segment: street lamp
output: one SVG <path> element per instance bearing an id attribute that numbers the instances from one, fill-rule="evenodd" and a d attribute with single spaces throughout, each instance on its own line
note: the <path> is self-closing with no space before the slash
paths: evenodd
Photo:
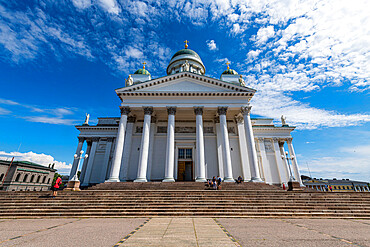
<path id="1" fill-rule="evenodd" d="M 77 160 L 77 167 L 74 175 L 70 181 L 68 182 L 66 190 L 70 190 L 77 191 L 81 189 L 79 189 L 80 183 L 77 173 L 78 173 L 78 168 L 80 164 L 80 160 L 83 158 L 83 159 L 87 159 L 88 158 L 88 154 L 85 154 L 84 157 L 82 157 L 82 156 L 84 152 L 82 149 L 79 154 L 74 154 L 74 159 Z"/>
<path id="2" fill-rule="evenodd" d="M 296 181 L 296 180 L 293 175 L 291 168 L 290 163 L 289 161 L 294 159 L 294 156 L 289 157 L 289 154 L 286 150 L 285 155 L 286 156 L 282 155 L 281 154 L 282 159 L 286 159 L 287 160 L 290 176 L 289 181 Z"/>

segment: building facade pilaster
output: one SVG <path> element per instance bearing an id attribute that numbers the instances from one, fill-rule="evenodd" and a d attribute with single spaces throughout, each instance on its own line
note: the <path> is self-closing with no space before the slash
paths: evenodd
<path id="1" fill-rule="evenodd" d="M 95 155 L 96 153 L 98 143 L 100 138 L 98 137 L 92 137 L 91 140 L 92 140 L 92 144 L 90 153 L 88 157 L 88 161 L 86 169 L 86 172 L 84 177 L 84 181 L 82 185 L 80 186 L 88 186 L 90 183 L 91 175 L 93 167 Z"/>
<path id="2" fill-rule="evenodd" d="M 288 138 L 287 141 L 290 157 L 294 159 L 290 160 L 292 161 L 292 164 L 295 178 L 300 184 L 300 186 L 304 186 L 302 181 L 298 165 L 297 158 L 295 154 L 295 153 L 292 142 L 293 138 Z"/>
<path id="3" fill-rule="evenodd" d="M 249 181 L 251 177 L 250 172 L 250 167 L 249 167 L 247 147 L 245 133 L 244 124 L 244 120 L 242 116 L 239 115 L 235 117 L 235 118 L 237 125 L 238 132 L 239 146 L 240 151 L 241 167 L 243 179 L 245 182 Z"/>
<path id="4" fill-rule="evenodd" d="M 224 181 L 225 182 L 234 182 L 232 171 L 232 167 L 230 149 L 229 139 L 227 125 L 226 114 L 228 107 L 225 107 L 222 106 L 218 107 L 218 113 L 220 121 L 220 127 L 222 140 L 223 152 L 224 173 L 225 174 Z"/>
<path id="5" fill-rule="evenodd" d="M 167 107 L 168 118 L 167 135 L 166 157 L 165 170 L 165 176 L 163 180 L 163 182 L 175 182 L 174 175 L 174 167 L 175 141 L 175 121 L 176 107 Z"/>
<path id="6" fill-rule="evenodd" d="M 196 116 L 196 161 L 197 159 L 196 166 L 196 182 L 206 182 L 205 173 L 205 163 L 204 144 L 203 123 L 203 112 L 204 108 L 200 106 L 196 106 L 195 108 L 194 106 L 194 112 Z"/>

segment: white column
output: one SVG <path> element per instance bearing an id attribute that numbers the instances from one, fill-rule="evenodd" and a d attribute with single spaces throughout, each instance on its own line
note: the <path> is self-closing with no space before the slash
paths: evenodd
<path id="1" fill-rule="evenodd" d="M 127 123 L 125 139 L 123 154 L 122 158 L 120 174 L 121 181 L 127 181 L 128 177 L 127 179 L 129 165 L 131 152 L 132 142 L 132 135 L 135 121 L 135 117 L 130 116 L 129 118 L 128 116 L 128 123 Z"/>
<path id="2" fill-rule="evenodd" d="M 292 164 L 294 172 L 295 179 L 300 183 L 300 186 L 304 186 L 302 182 L 301 176 L 299 170 L 297 159 L 297 157 L 296 157 L 292 143 L 292 138 L 288 138 L 287 141 L 289 151 L 291 159 L 292 158 L 294 158 L 290 161 L 292 161 Z"/>
<path id="3" fill-rule="evenodd" d="M 89 158 L 85 159 L 84 158 L 83 164 L 81 169 L 80 180 L 81 185 L 84 184 L 84 180 L 86 172 L 86 170 Z M 90 139 L 87 139 L 86 141 L 87 143 L 86 154 L 90 155 L 92 143 Z"/>
<path id="4" fill-rule="evenodd" d="M 263 182 L 261 178 L 260 177 L 260 172 L 259 170 L 257 156 L 252 125 L 250 117 L 251 106 L 243 106 L 245 107 L 241 107 L 241 113 L 243 114 L 245 131 L 248 150 L 249 164 L 250 162 L 251 172 L 251 182 Z"/>
<path id="5" fill-rule="evenodd" d="M 290 177 L 289 169 L 287 159 L 284 157 L 286 157 L 284 147 L 284 142 L 280 142 L 279 144 L 280 152 L 284 166 L 285 170 L 287 175 L 286 175 L 288 179 L 287 181 L 289 181 Z"/>
<path id="6" fill-rule="evenodd" d="M 260 155 L 261 157 L 260 168 L 262 172 L 262 177 L 261 179 L 265 181 L 265 183 L 273 184 L 272 183 L 272 178 L 270 168 L 268 167 L 268 163 L 266 150 L 264 142 L 264 138 L 260 137 L 258 138 L 257 139 L 257 144 L 259 147 Z"/>
<path id="7" fill-rule="evenodd" d="M 102 184 L 105 180 L 109 171 L 107 171 L 108 169 L 109 160 L 112 147 L 113 137 L 108 137 L 107 140 L 105 150 L 104 158 L 104 162 L 101 169 L 100 176 L 100 181 Z"/>
<path id="8" fill-rule="evenodd" d="M 99 141 L 99 137 L 93 137 L 92 140 L 92 145 L 90 153 L 88 157 L 88 161 L 86 171 L 84 178 L 84 180 L 82 186 L 88 186 L 90 182 L 90 179 L 93 167 L 94 159 L 97 147 L 97 145 Z"/>
<path id="9" fill-rule="evenodd" d="M 203 107 L 194 107 L 194 112 L 196 116 L 196 158 L 197 162 L 196 163 L 197 167 L 196 172 L 197 170 L 196 178 L 196 182 L 206 182 L 205 175 L 205 161 L 204 146 L 203 125 L 203 121 L 202 117 L 203 111 Z"/>
<path id="10" fill-rule="evenodd" d="M 163 181 L 164 182 L 175 182 L 174 175 L 174 168 L 175 138 L 175 121 L 176 107 L 167 107 L 168 117 L 167 138 L 166 156 L 165 171 L 165 177 Z"/>
<path id="11" fill-rule="evenodd" d="M 152 166 L 153 162 L 152 160 L 154 147 L 154 136 L 156 129 L 156 118 L 152 116 L 151 119 L 150 130 L 149 147 L 148 161 L 147 178 L 149 182 L 151 179 Z"/>
<path id="12" fill-rule="evenodd" d="M 79 163 L 79 159 L 74 159 L 72 167 L 70 172 L 69 181 L 71 181 L 73 179 L 78 179 L 73 177 L 77 174 L 77 172 Z M 79 158 L 81 156 L 80 152 L 82 149 L 82 148 L 85 138 L 81 137 L 78 137 L 78 141 L 79 140 L 76 152 Z"/>
<path id="13" fill-rule="evenodd" d="M 287 168 L 284 163 L 284 161 L 281 156 L 281 150 L 279 140 L 278 138 L 273 138 L 273 143 L 274 147 L 275 157 L 280 178 L 280 182 L 283 183 L 287 183 L 289 179 L 289 174 L 287 170 Z"/>
<path id="14" fill-rule="evenodd" d="M 220 127 L 222 140 L 223 152 L 224 172 L 225 173 L 224 182 L 234 182 L 232 171 L 232 167 L 230 149 L 228 131 L 227 127 L 226 114 L 228 107 L 218 107 L 218 112 L 220 120 Z"/>
<path id="15" fill-rule="evenodd" d="M 247 148 L 245 135 L 244 122 L 243 117 L 242 117 L 239 115 L 235 117 L 235 119 L 237 123 L 238 133 L 239 145 L 240 149 L 241 167 L 243 179 L 245 182 L 249 181 L 251 177 L 250 172 L 250 168 L 249 166 Z"/>
<path id="16" fill-rule="evenodd" d="M 224 173 L 223 166 L 224 168 L 223 159 L 223 154 L 222 150 L 223 150 L 222 144 L 222 140 L 220 127 L 219 118 L 216 118 L 215 121 L 216 134 L 217 142 L 217 147 L 218 161 L 218 165 L 219 175 L 222 179 L 224 177 Z"/>
<path id="17" fill-rule="evenodd" d="M 109 176 L 106 182 L 119 182 L 119 176 L 121 164 L 125 137 L 125 133 L 127 122 L 128 115 L 130 112 L 130 108 L 126 106 L 124 107 L 120 106 L 121 112 L 121 116 L 119 124 L 117 136 L 116 140 L 116 144 L 114 153 L 111 167 Z"/>
<path id="18" fill-rule="evenodd" d="M 143 107 L 144 111 L 144 119 L 142 135 L 140 152 L 138 168 L 137 177 L 134 181 L 135 182 L 147 182 L 147 178 L 146 177 L 148 160 L 149 146 L 150 126 L 151 120 L 151 116 L 153 112 L 153 108 L 151 107 Z"/>

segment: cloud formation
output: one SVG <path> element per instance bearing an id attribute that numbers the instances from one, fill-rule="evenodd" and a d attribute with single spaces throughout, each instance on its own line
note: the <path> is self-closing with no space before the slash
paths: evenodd
<path id="1" fill-rule="evenodd" d="M 55 160 L 55 158 L 50 155 L 44 154 L 43 153 L 39 154 L 31 151 L 29 152 L 24 153 L 18 152 L 12 152 L 8 153 L 4 151 L 0 151 L 0 159 L 5 160 L 11 160 L 13 156 L 15 161 L 28 161 L 45 166 L 46 167 L 50 164 L 55 164 L 54 168 L 58 170 L 58 173 L 64 174 L 68 174 L 72 166 L 72 164 L 68 164 L 65 162 L 63 162 Z"/>
<path id="2" fill-rule="evenodd" d="M 207 44 L 209 50 L 213 51 L 218 49 L 216 44 L 214 40 L 207 40 L 206 44 Z"/>

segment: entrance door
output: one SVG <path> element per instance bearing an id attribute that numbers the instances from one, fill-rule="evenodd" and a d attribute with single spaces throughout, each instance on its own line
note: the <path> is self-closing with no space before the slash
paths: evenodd
<path id="1" fill-rule="evenodd" d="M 179 148 L 178 151 L 178 172 L 177 181 L 193 181 L 193 168 L 192 153 L 192 149 L 190 148 Z"/>

